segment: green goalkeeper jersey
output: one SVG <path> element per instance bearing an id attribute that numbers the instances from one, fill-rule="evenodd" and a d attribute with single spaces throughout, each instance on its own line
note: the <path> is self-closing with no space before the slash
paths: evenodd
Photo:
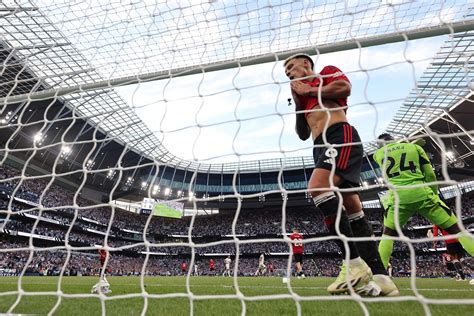
<path id="1" fill-rule="evenodd" d="M 430 164 L 429 159 L 423 149 L 417 145 L 409 143 L 391 143 L 377 150 L 374 154 L 374 159 L 381 168 L 382 171 L 390 183 L 397 187 L 396 190 L 402 204 L 421 201 L 427 199 L 428 195 L 435 190 L 427 186 L 416 188 L 410 188 L 404 189 L 403 186 L 421 184 L 436 180 L 430 165 L 430 175 L 426 174 L 427 168 L 423 165 Z M 390 190 L 388 198 L 389 203 L 393 205 L 394 201 L 394 192 Z"/>

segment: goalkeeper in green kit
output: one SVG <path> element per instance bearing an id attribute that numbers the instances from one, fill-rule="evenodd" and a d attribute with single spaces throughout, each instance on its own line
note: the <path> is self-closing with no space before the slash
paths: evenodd
<path id="1" fill-rule="evenodd" d="M 442 228 L 453 235 L 460 233 L 456 217 L 438 196 L 438 187 L 435 183 L 436 177 L 426 153 L 420 146 L 410 143 L 389 143 L 395 139 L 388 134 L 381 134 L 378 139 L 389 142 L 374 153 L 374 159 L 380 167 L 385 177 L 396 188 L 390 189 L 384 202 L 385 213 L 384 218 L 384 229 L 382 239 L 379 245 L 379 254 L 386 269 L 393 250 L 393 240 L 385 238 L 389 236 L 398 236 L 395 223 L 396 205 L 398 201 L 399 221 L 400 227 L 404 226 L 413 214 L 418 213 L 426 218 L 432 223 Z M 469 235 L 461 234 L 458 239 L 462 246 L 470 255 L 474 257 L 474 241 Z M 413 186 L 415 185 L 423 185 L 418 187 L 403 188 L 405 186 Z"/>

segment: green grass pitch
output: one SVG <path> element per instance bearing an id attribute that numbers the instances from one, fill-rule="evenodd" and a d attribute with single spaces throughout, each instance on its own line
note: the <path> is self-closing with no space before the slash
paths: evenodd
<path id="1" fill-rule="evenodd" d="M 191 307 L 194 315 L 241 315 L 244 307 L 247 315 L 297 315 L 297 305 L 292 298 L 285 298 L 290 292 L 280 277 L 241 277 L 237 279 L 240 290 L 245 298 L 244 303 L 237 298 L 222 297 L 226 295 L 235 295 L 236 291 L 233 285 L 233 278 L 215 277 L 189 277 L 189 289 L 193 296 L 193 301 L 187 293 L 186 277 L 145 277 L 144 289 L 149 294 L 159 296 L 148 298 L 146 315 L 190 315 Z M 98 277 L 64 277 L 60 285 L 64 295 L 54 315 L 81 315 L 85 316 L 100 315 L 104 307 L 107 315 L 140 315 L 145 305 L 145 301 L 141 296 L 140 277 L 108 277 L 112 292 L 102 304 L 98 296 L 87 297 L 93 284 L 97 283 Z M 327 278 L 307 278 L 303 280 L 291 279 L 291 286 L 295 294 L 302 297 L 300 304 L 302 315 L 364 315 L 363 309 L 359 303 L 348 296 L 329 296 L 325 290 L 333 279 Z M 451 300 L 457 304 L 432 304 L 428 305 L 432 315 L 474 315 L 474 306 L 461 302 L 467 299 L 474 300 L 474 287 L 467 281 L 459 282 L 449 279 L 416 279 L 416 286 L 420 295 L 429 299 L 440 300 Z M 20 314 L 47 314 L 57 302 L 58 277 L 22 277 L 21 289 L 25 292 L 18 304 L 11 312 Z M 417 301 L 410 285 L 410 279 L 394 279 L 401 291 L 402 296 L 406 296 L 409 300 L 401 302 L 376 302 L 372 299 L 367 299 L 364 303 L 370 315 L 425 315 L 423 305 Z M 6 313 L 19 296 L 10 292 L 18 290 L 18 277 L 0 277 L 0 313 Z M 207 295 L 220 295 L 219 299 L 206 298 Z M 72 294 L 82 294 L 86 297 L 67 297 Z M 280 298 L 271 298 L 270 295 L 280 295 Z M 168 297 L 173 294 L 181 297 Z M 260 297 L 266 300 L 254 300 Z M 315 298 L 320 295 L 323 299 Z M 133 295 L 127 299 L 126 295 Z"/>

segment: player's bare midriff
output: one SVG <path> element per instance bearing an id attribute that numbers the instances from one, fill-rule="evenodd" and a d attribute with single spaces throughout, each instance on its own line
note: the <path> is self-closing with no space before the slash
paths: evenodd
<path id="1" fill-rule="evenodd" d="M 313 141 L 320 135 L 322 134 L 325 128 L 325 123 L 329 120 L 327 128 L 337 123 L 343 122 L 347 122 L 347 118 L 343 108 L 341 108 L 339 104 L 335 101 L 326 99 L 322 101 L 324 106 L 318 105 L 313 108 L 315 111 L 308 114 L 306 119 L 309 127 L 310 127 Z M 332 109 L 330 110 L 324 110 L 327 109 Z"/>

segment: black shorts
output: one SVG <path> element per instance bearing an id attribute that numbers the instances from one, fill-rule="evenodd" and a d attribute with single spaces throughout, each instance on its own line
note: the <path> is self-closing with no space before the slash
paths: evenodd
<path id="1" fill-rule="evenodd" d="M 446 262 L 446 266 L 449 272 L 450 271 L 456 271 L 456 269 L 453 262 Z"/>
<path id="2" fill-rule="evenodd" d="M 340 146 L 341 144 L 360 143 L 361 140 L 356 129 L 346 122 L 341 122 L 333 125 L 328 128 L 326 132 L 327 143 L 331 145 L 335 145 L 334 147 L 324 146 L 323 135 L 319 135 L 314 141 L 314 145 L 318 147 L 313 147 L 313 155 L 315 168 L 331 170 L 335 164 L 335 173 L 345 180 L 340 187 L 359 187 L 360 176 L 363 159 L 363 148 L 362 144 Z"/>
<path id="3" fill-rule="evenodd" d="M 466 253 L 466 252 L 462 246 L 459 242 L 455 242 L 457 243 L 450 243 L 446 244 L 447 252 L 450 255 L 459 259 L 463 257 Z"/>
<path id="4" fill-rule="evenodd" d="M 302 264 L 303 262 L 303 254 L 294 254 L 293 256 L 295 264 L 296 263 L 298 262 Z"/>

